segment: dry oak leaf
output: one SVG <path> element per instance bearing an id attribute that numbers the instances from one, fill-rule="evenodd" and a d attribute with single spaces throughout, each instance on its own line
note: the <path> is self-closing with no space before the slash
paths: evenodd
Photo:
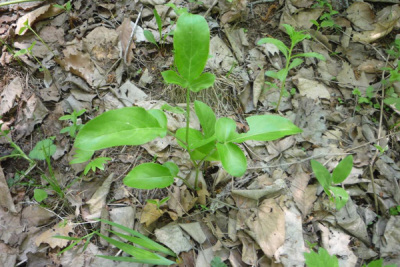
<path id="1" fill-rule="evenodd" d="M 60 224 L 56 224 L 54 227 L 46 231 L 41 234 L 35 239 L 35 243 L 38 247 L 43 243 L 48 243 L 51 248 L 55 248 L 58 247 L 62 248 L 68 245 L 69 240 L 68 240 L 56 238 L 53 237 L 57 235 L 64 236 L 68 236 L 70 235 L 68 234 L 73 232 L 73 226 L 68 224 L 64 226 Z"/>

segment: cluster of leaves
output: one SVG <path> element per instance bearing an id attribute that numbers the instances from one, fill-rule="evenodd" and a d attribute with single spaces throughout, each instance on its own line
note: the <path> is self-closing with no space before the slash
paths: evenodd
<path id="1" fill-rule="evenodd" d="M 176 257 L 175 253 L 169 249 L 157 243 L 140 233 L 134 230 L 119 224 L 107 220 L 99 219 L 99 221 L 108 224 L 125 232 L 127 234 L 124 234 L 118 231 L 108 230 L 111 234 L 136 245 L 131 245 L 109 237 L 104 235 L 97 231 L 94 231 L 85 236 L 78 238 L 67 236 L 52 236 L 56 238 L 72 241 L 70 245 L 58 253 L 59 255 L 71 249 L 84 241 L 84 244 L 82 250 L 85 251 L 89 243 L 93 236 L 97 235 L 124 252 L 133 257 L 123 257 L 99 255 L 96 256 L 115 261 L 119 261 L 157 265 L 170 265 L 176 263 L 156 253 L 161 253 L 169 256 Z"/>
<path id="2" fill-rule="evenodd" d="M 356 108 L 355 106 L 356 111 L 360 111 L 361 109 L 361 104 L 369 105 L 376 109 L 380 108 L 380 104 L 378 102 L 376 103 L 373 102 L 373 100 L 375 96 L 374 89 L 372 86 L 368 86 L 364 96 L 358 88 L 355 88 L 352 92 L 352 93 L 356 98 Z"/>
<path id="3" fill-rule="evenodd" d="M 329 172 L 322 164 L 315 160 L 311 160 L 312 169 L 318 181 L 322 186 L 325 192 L 329 197 L 331 201 L 335 203 L 337 211 L 346 205 L 349 198 L 348 194 L 343 188 L 334 186 L 334 184 L 338 184 L 343 182 L 347 178 L 351 171 L 353 166 L 353 156 L 349 155 L 340 162 L 333 171 L 331 176 Z"/>
<path id="4" fill-rule="evenodd" d="M 323 266 L 328 267 L 339 267 L 339 265 L 338 258 L 334 255 L 330 255 L 327 251 L 327 250 L 321 247 L 320 247 L 316 253 L 313 249 L 310 253 L 304 253 L 305 260 L 306 266 L 311 267 L 319 267 Z M 397 266 L 392 264 L 388 265 L 384 265 L 383 263 L 383 259 L 379 259 L 371 262 L 368 265 L 364 264 L 363 267 L 395 267 Z"/>
<path id="5" fill-rule="evenodd" d="M 303 33 L 306 31 L 296 31 L 292 26 L 287 24 L 283 24 L 291 40 L 291 44 L 288 48 L 282 41 L 272 38 L 263 38 L 259 40 L 258 45 L 269 43 L 274 44 L 284 56 L 286 60 L 285 67 L 277 72 L 275 71 L 266 71 L 265 75 L 280 81 L 280 87 L 275 83 L 265 82 L 272 88 L 280 88 L 280 95 L 279 100 L 277 104 L 276 110 L 279 110 L 279 107 L 282 97 L 286 91 L 285 90 L 286 81 L 288 74 L 291 69 L 295 68 L 300 65 L 305 61 L 300 58 L 313 57 L 322 60 L 326 59 L 320 54 L 313 52 L 306 53 L 292 54 L 294 48 L 297 44 L 305 39 L 311 39 L 310 35 Z"/>
<path id="6" fill-rule="evenodd" d="M 78 124 L 78 117 L 87 111 L 84 109 L 81 110 L 77 111 L 74 110 L 71 114 L 60 117 L 59 120 L 63 120 L 63 121 L 67 120 L 71 121 L 72 125 L 64 128 L 59 132 L 61 133 L 69 133 L 69 135 L 73 138 L 77 137 L 76 136 L 76 135 L 83 126 L 82 124 Z"/>
<path id="7" fill-rule="evenodd" d="M 326 0 L 317 0 L 317 3 L 312 6 L 312 8 L 321 8 L 328 9 L 328 12 L 324 12 L 320 17 L 320 22 L 319 22 L 315 20 L 311 20 L 312 23 L 317 27 L 317 31 L 318 31 L 322 28 L 333 28 L 340 31 L 341 27 L 337 24 L 336 24 L 333 18 L 333 17 L 339 13 L 338 11 L 334 10 L 331 4 Z"/>
<path id="8" fill-rule="evenodd" d="M 250 129 L 247 133 L 237 133 L 236 128 L 236 122 L 229 118 L 217 118 L 212 109 L 203 102 L 195 101 L 194 105 L 196 114 L 199 119 L 202 131 L 189 127 L 190 109 L 190 92 L 197 92 L 213 85 L 216 76 L 210 73 L 203 73 L 208 58 L 210 37 L 208 25 L 204 18 L 198 15 L 184 13 L 179 17 L 174 35 L 175 64 L 177 71 L 171 70 L 162 72 L 162 76 L 167 83 L 176 84 L 188 89 L 187 92 L 186 127 L 178 129 L 175 134 L 168 132 L 166 115 L 159 109 L 147 110 L 140 107 L 129 107 L 106 112 L 85 124 L 78 134 L 74 144 L 78 151 L 72 163 L 80 163 L 89 160 L 96 150 L 123 145 L 141 145 L 153 140 L 158 137 L 163 137 L 170 133 L 178 140 L 178 144 L 188 152 L 195 168 L 197 175 L 204 161 L 221 161 L 224 168 L 233 176 L 242 176 L 247 168 L 247 162 L 244 154 L 237 144 L 249 140 L 266 141 L 275 140 L 283 137 L 301 132 L 290 120 L 279 116 L 269 115 L 252 116 L 247 118 Z M 139 165 L 132 169 L 124 179 L 124 184 L 131 187 L 142 189 L 164 188 L 172 184 L 175 177 L 184 179 L 178 176 L 179 168 L 174 162 L 167 162 L 162 165 L 150 162 Z M 294 59 L 295 64 L 299 63 L 299 59 Z M 298 36 L 290 31 L 293 36 Z"/>

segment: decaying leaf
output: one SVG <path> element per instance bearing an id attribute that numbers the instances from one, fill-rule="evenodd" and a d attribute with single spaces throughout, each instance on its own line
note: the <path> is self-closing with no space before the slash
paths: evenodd
<path id="1" fill-rule="evenodd" d="M 57 224 L 55 226 L 50 229 L 47 230 L 38 236 L 35 240 L 35 244 L 38 246 L 43 243 L 49 244 L 50 247 L 53 248 L 59 247 L 60 248 L 66 247 L 69 241 L 64 239 L 55 238 L 53 237 L 57 235 L 64 236 L 69 236 L 69 234 L 73 232 L 73 226 L 69 224 L 65 225 Z"/>

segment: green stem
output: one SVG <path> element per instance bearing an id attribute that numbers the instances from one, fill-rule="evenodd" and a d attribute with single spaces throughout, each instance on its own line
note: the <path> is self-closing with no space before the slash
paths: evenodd
<path id="1" fill-rule="evenodd" d="M 285 86 L 288 73 L 289 65 L 290 64 L 292 51 L 294 47 L 293 42 L 289 51 L 288 56 L 286 59 L 286 67 L 285 65 L 286 74 L 284 80 L 283 80 L 281 85 L 280 94 L 278 102 L 276 109 L 276 113 L 277 112 L 279 111 L 279 107 L 282 99 L 283 93 L 285 89 Z"/>
<path id="2" fill-rule="evenodd" d="M 27 27 L 29 30 L 33 32 L 35 36 L 39 39 L 42 44 L 43 42 L 43 46 L 44 44 L 46 48 L 52 53 L 55 58 L 57 56 L 54 53 L 43 39 L 34 31 L 32 27 L 28 26 L 30 25 L 28 23 Z"/>
<path id="3" fill-rule="evenodd" d="M 191 90 L 187 89 L 186 96 L 186 142 L 188 151 L 190 151 L 189 140 L 189 133 L 190 115 L 190 91 Z"/>
<path id="4" fill-rule="evenodd" d="M 2 3 L 0 3 L 0 7 L 3 6 L 14 4 L 16 4 L 28 2 L 41 1 L 45 1 L 43 0 L 17 0 L 13 1 L 10 1 Z"/>
<path id="5" fill-rule="evenodd" d="M 176 178 L 181 179 L 184 184 L 190 189 L 194 191 L 195 191 L 195 187 L 194 189 L 185 178 L 178 176 L 176 176 Z"/>

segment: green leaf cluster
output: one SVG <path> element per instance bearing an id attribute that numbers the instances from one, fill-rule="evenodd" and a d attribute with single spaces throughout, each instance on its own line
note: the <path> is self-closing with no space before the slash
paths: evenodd
<path id="1" fill-rule="evenodd" d="M 321 54 L 313 52 L 306 53 L 292 54 L 294 48 L 297 44 L 305 39 L 309 39 L 311 38 L 309 34 L 305 34 L 305 31 L 296 31 L 292 26 L 287 24 L 282 24 L 291 40 L 291 44 L 290 47 L 286 46 L 282 41 L 272 38 L 263 38 L 256 44 L 261 45 L 267 43 L 275 45 L 278 49 L 284 56 L 286 60 L 285 68 L 278 71 L 270 70 L 265 72 L 265 75 L 280 81 L 280 86 L 275 84 L 271 86 L 275 88 L 280 88 L 280 96 L 278 101 L 276 110 L 279 110 L 279 106 L 281 102 L 282 97 L 285 91 L 285 86 L 287 77 L 290 70 L 297 67 L 305 61 L 301 58 L 313 57 L 322 60 L 326 60 Z"/>
<path id="2" fill-rule="evenodd" d="M 71 137 L 74 138 L 75 138 L 77 133 L 83 126 L 82 124 L 78 124 L 78 117 L 87 111 L 84 109 L 81 110 L 77 111 L 74 110 L 70 115 L 65 115 L 59 118 L 59 120 L 70 120 L 72 123 L 72 125 L 61 129 L 60 133 L 66 133 L 68 132 Z"/>
<path id="3" fill-rule="evenodd" d="M 39 141 L 31 151 L 28 156 L 32 159 L 41 160 L 46 160 L 46 159 L 51 157 L 56 151 L 57 147 L 53 144 L 53 140 L 49 138 L 47 139 L 46 139 Z"/>
<path id="4" fill-rule="evenodd" d="M 305 260 L 306 266 L 311 267 L 322 267 L 320 266 L 329 267 L 339 267 L 339 265 L 337 257 L 333 255 L 331 256 L 324 248 L 320 247 L 318 251 L 318 253 L 314 251 L 312 251 L 309 253 L 304 253 Z"/>
<path id="5" fill-rule="evenodd" d="M 339 210 L 346 205 L 349 198 L 348 194 L 343 188 L 334 186 L 334 184 L 338 184 L 343 182 L 347 178 L 351 171 L 353 166 L 353 159 L 352 155 L 349 155 L 340 162 L 333 171 L 331 176 L 329 172 L 322 164 L 315 160 L 311 160 L 312 169 L 318 181 L 322 186 L 325 192 L 336 205 L 336 209 Z"/>

